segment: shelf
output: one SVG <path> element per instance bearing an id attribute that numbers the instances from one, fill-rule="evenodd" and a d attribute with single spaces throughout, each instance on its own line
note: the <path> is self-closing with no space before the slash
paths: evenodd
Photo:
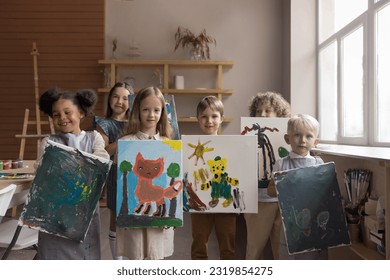
<path id="1" fill-rule="evenodd" d="M 176 66 L 189 67 L 213 67 L 221 65 L 221 66 L 232 67 L 234 63 L 233 61 L 218 61 L 206 60 L 202 61 L 186 60 L 99 60 L 98 63 L 108 65 L 135 66 L 152 67 L 168 65 L 178 67 Z"/>
<path id="2" fill-rule="evenodd" d="M 198 122 L 197 118 L 195 117 L 179 117 L 178 120 L 178 122 Z M 231 118 L 226 118 L 222 121 L 228 123 L 229 123 L 233 121 L 233 119 Z"/>
<path id="3" fill-rule="evenodd" d="M 188 60 L 111 60 L 102 60 L 98 60 L 98 63 L 109 67 L 109 85 L 105 84 L 111 88 L 98 88 L 100 89 L 96 90 L 100 93 L 109 93 L 112 86 L 115 84 L 118 78 L 118 73 L 121 68 L 133 69 L 143 67 L 158 67 L 163 68 L 162 74 L 163 82 L 161 91 L 165 94 L 180 96 L 199 95 L 214 95 L 222 101 L 222 96 L 231 95 L 235 92 L 231 89 L 224 89 L 222 86 L 223 69 L 230 68 L 234 65 L 234 61 L 222 61 L 204 60 L 200 61 Z M 197 69 L 202 68 L 216 69 L 215 84 L 214 88 L 197 88 L 175 89 L 169 87 L 169 80 L 171 77 L 172 71 L 171 73 L 172 68 L 179 68 L 181 67 Z M 196 117 L 178 117 L 178 122 L 194 123 L 198 121 Z M 223 121 L 227 123 L 233 121 L 233 119 L 227 118 Z M 140 89 L 134 89 L 136 93 Z"/>
<path id="4" fill-rule="evenodd" d="M 326 154 L 341 156 L 370 159 L 385 160 L 390 160 L 390 148 L 379 147 L 359 146 L 346 145 L 328 144 L 320 144 L 315 148 L 313 150 L 314 152 L 318 152 Z"/>
<path id="5" fill-rule="evenodd" d="M 110 67 L 109 79 L 109 88 L 99 88 L 97 92 L 107 93 L 116 82 L 118 77 L 118 72 L 120 67 L 130 68 L 149 67 L 163 67 L 163 92 L 173 94 L 218 94 L 216 95 L 225 94 L 232 94 L 234 90 L 228 89 L 223 89 L 222 84 L 223 69 L 231 68 L 235 62 L 231 61 L 218 61 L 206 60 L 202 61 L 184 60 L 98 60 L 98 63 Z M 215 89 L 187 89 L 181 90 L 171 89 L 169 86 L 170 70 L 177 67 L 196 68 L 215 68 L 217 72 Z"/>
<path id="6" fill-rule="evenodd" d="M 164 93 L 176 95 L 197 95 L 195 94 L 204 95 L 213 95 L 218 94 L 227 95 L 231 95 L 233 94 L 233 90 L 227 89 L 186 89 L 182 90 L 176 89 L 162 89 L 160 90 Z M 101 93 L 109 93 L 110 89 L 108 88 L 99 88 L 97 91 Z M 136 93 L 139 89 L 135 89 Z"/>

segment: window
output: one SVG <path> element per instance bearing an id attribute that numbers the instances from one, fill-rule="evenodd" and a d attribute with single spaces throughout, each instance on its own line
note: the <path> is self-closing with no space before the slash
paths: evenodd
<path id="1" fill-rule="evenodd" d="M 388 29 L 390 25 L 390 5 L 389 5 L 378 11 L 377 18 L 376 58 L 377 84 L 376 92 L 377 96 L 377 100 L 376 104 L 377 110 L 377 116 L 376 114 L 378 129 L 378 142 L 390 142 L 390 130 L 389 126 L 390 114 L 390 46 L 390 33 Z"/>
<path id="2" fill-rule="evenodd" d="M 320 138 L 322 142 L 382 146 L 390 146 L 390 127 L 388 123 L 390 119 L 390 33 L 387 29 L 390 25 L 390 0 L 318 0 L 318 54 L 318 98 L 319 120 L 321 124 Z"/>

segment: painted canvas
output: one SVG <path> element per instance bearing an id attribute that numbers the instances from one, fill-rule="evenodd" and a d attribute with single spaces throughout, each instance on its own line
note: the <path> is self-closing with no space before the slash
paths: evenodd
<path id="1" fill-rule="evenodd" d="M 97 206 L 109 169 L 111 165 L 111 161 L 100 158 L 51 141 L 49 141 L 49 145 L 46 148 L 41 162 L 37 169 L 27 200 L 23 208 L 19 222 L 20 224 L 52 234 L 77 241 L 82 242 L 84 239 Z"/>
<path id="2" fill-rule="evenodd" d="M 161 141 L 149 140 L 118 140 L 118 166 L 117 189 L 117 226 L 125 228 L 166 227 L 164 226 L 179 227 L 183 225 L 182 195 L 183 184 L 182 179 L 182 142 L 179 140 L 165 140 Z"/>
<path id="3" fill-rule="evenodd" d="M 184 210 L 191 212 L 230 213 L 257 213 L 257 140 L 255 136 L 226 135 L 227 136 L 195 135 L 182 135 L 183 147 L 184 194 Z"/>
<path id="4" fill-rule="evenodd" d="M 287 156 L 290 149 L 289 145 L 284 141 L 284 135 L 287 131 L 287 123 L 290 118 L 271 118 L 249 117 L 241 117 L 241 135 L 256 135 L 258 144 L 258 188 L 266 188 L 273 171 L 273 167 L 277 159 Z"/>
<path id="5" fill-rule="evenodd" d="M 177 117 L 175 104 L 174 97 L 173 95 L 164 94 L 165 103 L 167 111 L 168 119 L 168 120 L 173 130 L 173 135 L 172 139 L 175 140 L 180 140 L 180 135 Z M 136 95 L 129 95 L 129 107 L 132 108 L 134 101 Z"/>
<path id="6" fill-rule="evenodd" d="M 275 173 L 275 181 L 283 223 L 289 254 L 294 254 L 311 251 L 346 245 L 350 245 L 350 242 L 345 215 L 342 205 L 341 196 L 335 170 L 335 164 L 332 162 L 319 165 Z"/>

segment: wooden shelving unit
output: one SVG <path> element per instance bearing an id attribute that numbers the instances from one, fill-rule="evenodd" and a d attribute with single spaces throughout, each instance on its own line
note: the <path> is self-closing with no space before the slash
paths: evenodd
<path id="1" fill-rule="evenodd" d="M 104 65 L 109 68 L 109 87 L 105 88 L 99 88 L 97 92 L 104 93 L 108 93 L 110 89 L 118 80 L 121 69 L 150 68 L 162 68 L 163 81 L 162 90 L 163 93 L 174 95 L 215 95 L 221 100 L 224 95 L 230 95 L 235 92 L 231 89 L 223 89 L 222 82 L 223 70 L 233 67 L 233 61 L 203 61 L 181 60 L 99 60 L 98 63 Z M 171 76 L 171 70 L 177 68 L 200 69 L 204 68 L 207 69 L 215 69 L 216 71 L 215 88 L 207 89 L 197 89 L 193 88 L 179 89 L 174 89 L 169 86 L 169 80 Z M 178 122 L 197 122 L 196 118 L 192 117 L 178 117 Z M 224 122 L 231 122 L 233 119 L 225 118 Z"/>
<path id="2" fill-rule="evenodd" d="M 390 148 L 358 146 L 343 145 L 321 144 L 316 148 L 312 150 L 321 156 L 321 154 L 362 160 L 377 161 L 379 166 L 382 168 L 385 176 L 383 184 L 385 189 L 385 197 L 386 205 L 389 206 L 390 196 Z M 373 249 L 367 248 L 363 243 L 355 243 L 350 246 L 351 250 L 364 259 L 383 259 L 383 257 Z M 386 253 L 385 259 L 390 259 L 390 216 L 387 211 L 385 221 L 385 231 Z"/>

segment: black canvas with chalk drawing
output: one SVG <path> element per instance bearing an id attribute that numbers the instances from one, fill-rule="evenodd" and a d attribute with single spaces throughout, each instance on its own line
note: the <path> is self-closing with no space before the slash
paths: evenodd
<path id="1" fill-rule="evenodd" d="M 289 254 L 293 254 L 317 250 L 346 245 L 350 245 L 350 240 L 344 211 L 341 200 L 341 196 L 335 170 L 335 164 L 332 162 L 324 164 L 274 173 L 279 202 Z"/>

